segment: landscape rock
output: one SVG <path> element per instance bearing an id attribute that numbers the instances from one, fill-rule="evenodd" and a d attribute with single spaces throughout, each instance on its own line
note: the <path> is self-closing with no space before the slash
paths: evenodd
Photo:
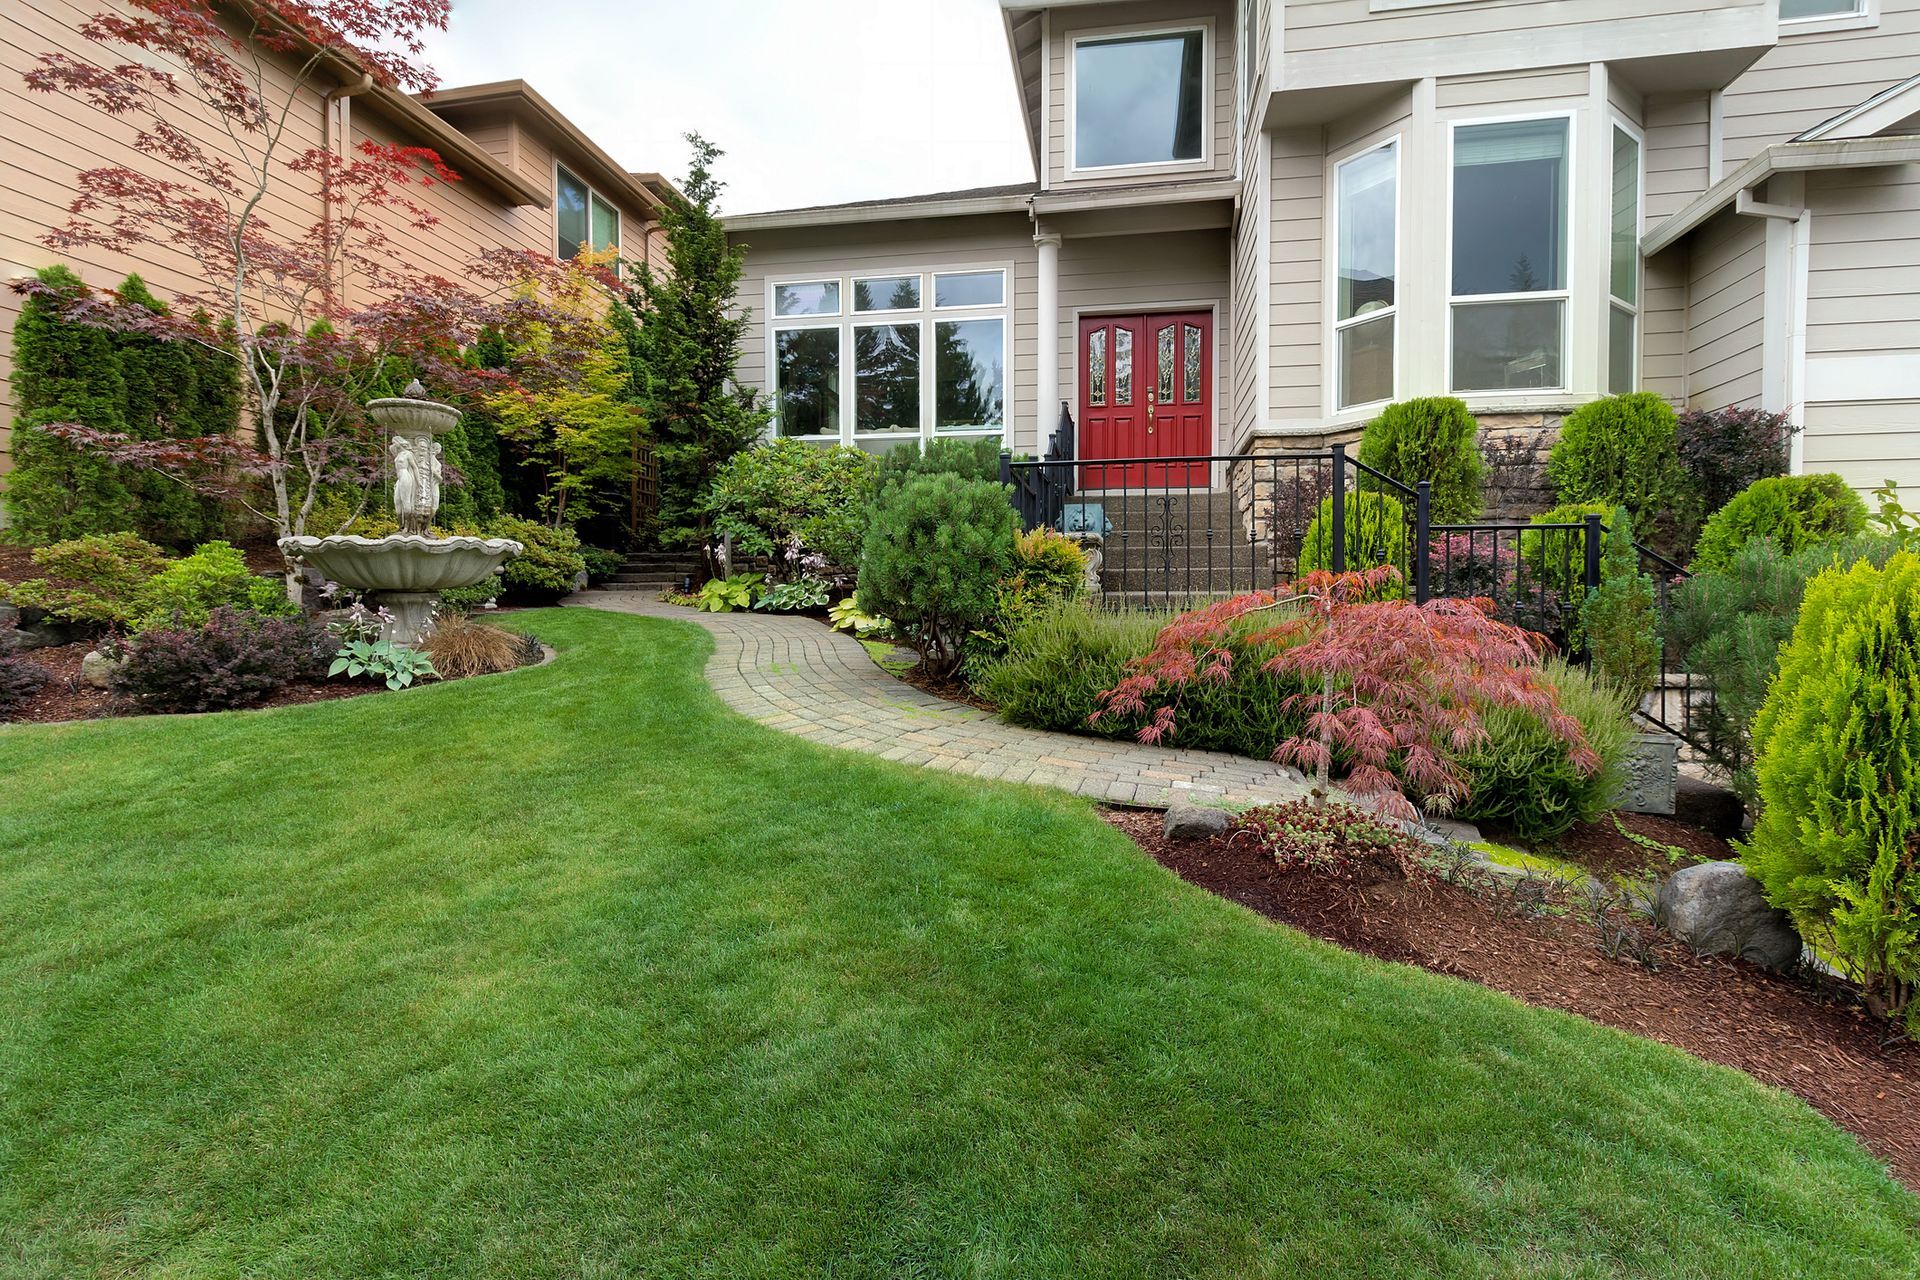
<path id="1" fill-rule="evenodd" d="M 1716 861 L 1688 867 L 1674 873 L 1662 886 L 1658 901 L 1658 919 L 1670 931 L 1699 955 L 1732 954 L 1773 970 L 1787 969 L 1799 959 L 1803 945 L 1787 914 L 1769 905 L 1760 884 L 1736 861 Z"/>
<path id="2" fill-rule="evenodd" d="M 0 651 L 1 655 L 69 644 L 82 637 L 80 629 L 49 618 L 38 610 L 24 611 L 10 605 L 0 605 Z"/>
<path id="3" fill-rule="evenodd" d="M 82 683 L 92 688 L 103 690 L 110 689 L 112 677 L 126 664 L 127 658 L 115 658 L 100 650 L 92 650 L 82 658 L 79 677 Z"/>
<path id="4" fill-rule="evenodd" d="M 1168 839 L 1205 839 L 1225 833 L 1231 823 L 1231 815 L 1224 810 L 1187 804 L 1176 804 L 1166 811 L 1163 832 Z"/>

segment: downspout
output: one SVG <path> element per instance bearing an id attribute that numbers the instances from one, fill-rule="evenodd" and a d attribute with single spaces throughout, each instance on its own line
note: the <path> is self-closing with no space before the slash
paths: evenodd
<path id="1" fill-rule="evenodd" d="M 373 89 L 374 81 L 370 73 L 362 72 L 357 81 L 340 85 L 323 96 L 323 139 L 334 157 L 344 161 L 351 149 L 351 114 L 350 99 Z M 332 168 L 331 163 L 321 177 L 323 255 L 330 261 L 335 249 Z M 326 300 L 330 307 L 342 301 L 337 295 L 344 292 L 347 281 L 343 265 L 337 280 L 329 270 Z"/>
<path id="2" fill-rule="evenodd" d="M 1804 452 L 1808 266 L 1811 237 L 1811 216 L 1804 200 L 1804 180 L 1799 174 L 1780 174 L 1773 179 L 1785 201 L 1776 203 L 1757 200 L 1752 187 L 1735 193 L 1734 214 L 1766 220 L 1762 406 L 1769 411 L 1785 414 L 1795 428 L 1790 437 L 1790 473 L 1804 472 Z"/>

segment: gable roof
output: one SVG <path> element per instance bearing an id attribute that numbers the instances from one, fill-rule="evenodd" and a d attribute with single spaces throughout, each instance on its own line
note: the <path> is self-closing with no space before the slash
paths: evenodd
<path id="1" fill-rule="evenodd" d="M 1920 74 L 1916 74 L 1887 88 L 1858 104 L 1822 121 L 1794 138 L 1795 142 L 1873 137 L 1899 124 L 1920 111 Z"/>
<path id="2" fill-rule="evenodd" d="M 1025 211 L 1028 200 L 1040 190 L 1035 182 L 1027 182 L 898 197 L 879 198 L 725 216 L 723 221 L 728 231 L 773 227 L 821 225 L 889 220 L 906 217 L 942 217 Z"/>
<path id="3" fill-rule="evenodd" d="M 598 189 L 619 197 L 631 208 L 651 213 L 664 205 L 662 197 L 639 176 L 625 169 L 522 78 L 439 89 L 415 99 L 436 116 L 448 111 L 494 108 L 526 113 L 567 144 L 586 162 L 587 176 Z"/>

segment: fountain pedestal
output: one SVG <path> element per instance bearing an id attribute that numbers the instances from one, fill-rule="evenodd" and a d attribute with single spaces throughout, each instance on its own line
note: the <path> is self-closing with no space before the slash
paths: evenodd
<path id="1" fill-rule="evenodd" d="M 289 559 L 305 562 L 333 581 L 364 594 L 369 604 L 386 609 L 394 619 L 383 628 L 383 638 L 399 645 L 415 645 L 431 631 L 440 592 L 479 584 L 525 550 L 517 540 L 467 537 L 434 538 L 426 536 L 438 507 L 443 473 L 440 446 L 433 438 L 455 426 L 460 414 L 456 408 L 424 399 L 424 390 L 415 381 L 402 397 L 376 400 L 367 405 L 372 418 L 394 434 L 387 451 L 395 472 L 394 505 L 403 530 L 376 540 L 354 535 L 287 537 L 278 544 Z"/>

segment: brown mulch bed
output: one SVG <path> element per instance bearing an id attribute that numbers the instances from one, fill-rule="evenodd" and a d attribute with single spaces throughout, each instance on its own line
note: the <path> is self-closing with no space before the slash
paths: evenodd
<path id="1" fill-rule="evenodd" d="M 1856 1137 L 1910 1187 L 1920 1185 L 1920 1044 L 1881 1044 L 1889 1026 L 1847 1001 L 1842 993 L 1804 978 L 1774 975 L 1742 961 L 1698 957 L 1648 925 L 1640 929 L 1660 967 L 1651 972 L 1633 959 L 1609 959 L 1598 947 L 1595 928 L 1579 907 L 1564 915 L 1527 918 L 1497 911 L 1493 901 L 1422 872 L 1409 879 L 1391 871 L 1342 879 L 1280 866 L 1253 849 L 1218 838 L 1201 841 L 1168 841 L 1158 813 L 1114 810 L 1103 815 L 1156 860 L 1183 878 L 1274 919 L 1351 950 L 1475 981 L 1532 1004 L 1559 1009 L 1676 1047 L 1794 1093 Z"/>
<path id="2" fill-rule="evenodd" d="M 1707 861 L 1734 859 L 1737 855 L 1725 839 L 1681 822 L 1657 816 L 1622 813 L 1617 818 L 1627 831 L 1684 852 L 1677 860 L 1660 851 L 1647 849 L 1622 836 L 1611 815 L 1576 825 L 1549 850 L 1554 856 L 1582 865 L 1604 882 L 1614 875 L 1666 874 L 1676 867 Z"/>
<path id="3" fill-rule="evenodd" d="M 132 708 L 109 692 L 88 687 L 78 680 L 82 659 L 98 642 L 84 642 L 25 651 L 21 657 L 48 670 L 53 677 L 31 698 L 9 716 L 0 717 L 0 723 L 50 723 L 136 714 Z M 321 683 L 288 685 L 249 709 L 314 703 L 389 691 L 381 684 L 331 681 Z"/>
<path id="4" fill-rule="evenodd" d="M 950 701 L 960 702 L 990 713 L 998 713 L 997 705 L 978 695 L 966 681 L 960 678 L 940 679 L 931 676 L 917 662 L 914 666 L 895 672 L 896 677 L 925 692 Z"/>

